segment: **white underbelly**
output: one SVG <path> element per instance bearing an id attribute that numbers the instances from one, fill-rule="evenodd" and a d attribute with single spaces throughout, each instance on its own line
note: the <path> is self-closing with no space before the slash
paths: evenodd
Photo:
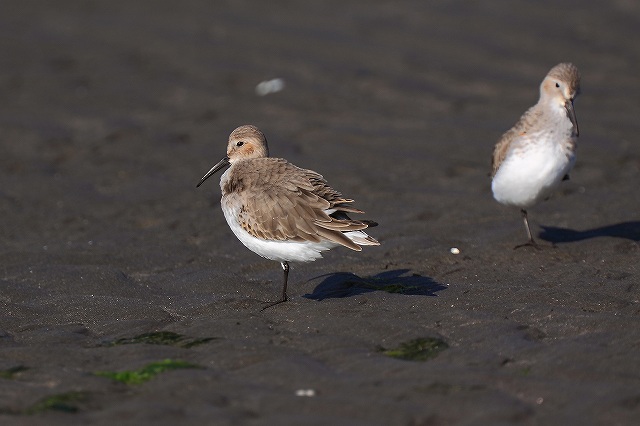
<path id="1" fill-rule="evenodd" d="M 234 208 L 229 206 L 223 198 L 221 205 L 226 220 L 229 226 L 238 239 L 250 250 L 264 258 L 280 262 L 287 261 L 308 262 L 313 261 L 322 257 L 321 253 L 339 245 L 337 243 L 326 241 L 316 243 L 307 241 L 298 242 L 292 241 L 286 241 L 264 240 L 253 236 L 243 229 L 240 225 L 237 219 L 237 212 Z"/>
<path id="2" fill-rule="evenodd" d="M 568 156 L 555 144 L 551 146 L 543 146 L 512 153 L 502 163 L 492 182 L 492 190 L 495 199 L 502 204 L 525 208 L 531 207 L 549 196 L 571 169 L 575 161 L 575 154 Z"/>

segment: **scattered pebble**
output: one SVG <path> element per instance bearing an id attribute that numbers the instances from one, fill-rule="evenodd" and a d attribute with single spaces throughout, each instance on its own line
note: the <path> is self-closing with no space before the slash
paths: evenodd
<path id="1" fill-rule="evenodd" d="M 285 86 L 284 80 L 280 78 L 277 78 L 269 80 L 263 81 L 256 86 L 255 91 L 258 96 L 264 96 L 269 94 L 278 92 L 283 90 Z"/>
<path id="2" fill-rule="evenodd" d="M 450 250 L 451 253 L 455 255 L 459 254 L 460 252 L 460 250 L 456 247 L 452 247 Z"/>
<path id="3" fill-rule="evenodd" d="M 313 397 L 316 395 L 316 391 L 313 389 L 297 389 L 295 393 L 296 396 L 305 397 Z"/>

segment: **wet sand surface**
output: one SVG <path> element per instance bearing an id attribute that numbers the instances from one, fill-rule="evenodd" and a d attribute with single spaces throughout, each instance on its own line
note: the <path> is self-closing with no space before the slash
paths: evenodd
<path id="1" fill-rule="evenodd" d="M 621 1 L 510 2 L 332 1 L 310 3 L 241 1 L 21 2 L 0 6 L 0 233 L 0 424 L 341 424 L 360 425 L 633 424 L 640 416 L 640 145 L 639 4 Z M 198 179 L 223 156 L 229 131 L 250 122 L 266 132 L 272 155 L 317 171 L 381 225 L 370 232 L 383 244 L 357 253 L 340 247 L 314 263 L 292 266 L 288 303 L 260 312 L 264 302 L 278 297 L 282 278 L 279 265 L 249 252 L 231 233 L 220 210 L 217 177 L 196 190 Z M 562 61 L 573 61 L 582 72 L 582 93 L 575 105 L 581 132 L 577 163 L 569 181 L 549 200 L 529 210 L 533 231 L 545 249 L 512 249 L 526 238 L 519 211 L 496 204 L 490 192 L 490 158 L 494 143 L 538 97 L 538 86 L 550 67 Z M 168 358 L 202 367 L 167 371 L 142 384 L 124 384 L 95 372 L 135 370 Z M 420 338 L 437 338 L 449 347 L 424 362 L 394 359 L 381 351 Z M 153 332 L 178 333 L 186 344 L 117 343 Z M 258 82 L 283 78 L 284 90 L 261 97 L 254 92 Z"/>

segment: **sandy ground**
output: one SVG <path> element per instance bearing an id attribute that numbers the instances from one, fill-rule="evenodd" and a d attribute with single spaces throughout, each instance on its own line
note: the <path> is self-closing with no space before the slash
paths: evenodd
<path id="1" fill-rule="evenodd" d="M 294 2 L 284 1 L 96 1 L 3 2 L 0 22 L 0 424 L 484 425 L 631 424 L 640 417 L 640 200 L 640 142 L 638 138 L 640 110 L 640 4 L 630 1 L 491 2 L 355 1 Z M 245 122 L 260 126 L 269 139 L 271 154 L 320 172 L 380 225 L 370 232 L 383 243 L 359 253 L 337 248 L 315 263 L 293 266 L 290 278 L 290 302 L 262 312 L 263 301 L 277 298 L 282 274 L 278 264 L 255 256 L 233 237 L 220 211 L 217 178 L 196 190 L 198 179 L 223 155 L 229 131 Z M 582 72 L 582 94 L 575 104 L 581 132 L 578 160 L 570 179 L 552 199 L 530 210 L 533 230 L 546 249 L 511 249 L 526 238 L 519 213 L 492 200 L 488 175 L 493 144 L 538 97 L 538 85 L 553 64 L 572 60 Z M 99 371 L 135 370 L 163 359 L 187 361 L 202 368 L 169 370 L 142 384 L 128 385 L 94 374 Z M 393 359 L 380 351 L 417 338 L 440 338 L 450 347 L 426 362 Z M 116 343 L 148 332 L 175 332 L 187 339 L 211 339 L 194 346 Z M 284 79 L 284 91 L 256 96 L 256 84 L 275 78 Z"/>

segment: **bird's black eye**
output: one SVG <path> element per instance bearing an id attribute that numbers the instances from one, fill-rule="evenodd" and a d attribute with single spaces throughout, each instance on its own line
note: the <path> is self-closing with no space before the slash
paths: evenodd
<path id="1" fill-rule="evenodd" d="M 560 87 L 559 83 L 556 83 L 555 85 L 558 89 Z"/>
<path id="2" fill-rule="evenodd" d="M 236 144 L 236 146 L 240 147 L 241 146 L 245 143 L 242 141 L 238 141 Z"/>

